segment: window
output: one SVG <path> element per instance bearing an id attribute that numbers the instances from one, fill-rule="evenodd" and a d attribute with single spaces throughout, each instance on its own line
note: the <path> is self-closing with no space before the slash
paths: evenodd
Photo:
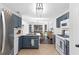
<path id="1" fill-rule="evenodd" d="M 30 23 L 29 28 L 29 33 L 32 33 L 32 25 Z"/>
<path id="2" fill-rule="evenodd" d="M 34 25 L 34 32 L 38 32 L 36 33 L 41 32 L 42 32 L 43 28 L 42 29 L 42 25 Z"/>
<path id="3" fill-rule="evenodd" d="M 47 31 L 47 25 L 45 25 L 45 31 Z"/>

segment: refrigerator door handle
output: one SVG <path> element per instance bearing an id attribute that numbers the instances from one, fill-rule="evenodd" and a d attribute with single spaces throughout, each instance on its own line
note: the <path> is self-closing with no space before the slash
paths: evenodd
<path id="1" fill-rule="evenodd" d="M 2 11 L 2 16 L 3 28 L 3 37 L 2 48 L 2 54 L 4 52 L 5 44 L 5 38 L 6 30 L 5 19 L 4 11 Z"/>

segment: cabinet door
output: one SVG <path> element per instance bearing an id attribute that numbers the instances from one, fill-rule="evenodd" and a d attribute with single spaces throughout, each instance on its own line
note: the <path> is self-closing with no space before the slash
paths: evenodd
<path id="1" fill-rule="evenodd" d="M 19 40 L 19 45 L 18 43 L 19 47 L 18 45 L 19 50 L 22 49 L 22 37 L 20 37 Z"/>
<path id="2" fill-rule="evenodd" d="M 14 28 L 18 27 L 16 25 L 17 20 L 16 19 L 16 15 L 12 14 L 12 20 L 13 24 L 12 22 Z"/>
<path id="3" fill-rule="evenodd" d="M 37 36 L 33 37 L 31 39 L 31 47 L 34 48 L 38 48 L 39 46 L 39 37 Z M 32 41 L 33 41 L 33 42 L 32 43 Z"/>
<path id="4" fill-rule="evenodd" d="M 37 39 L 33 41 L 36 42 L 34 44 L 35 48 L 38 48 L 39 47 L 39 43 Z"/>
<path id="5" fill-rule="evenodd" d="M 17 19 L 18 23 L 18 25 L 17 23 L 18 27 L 21 27 L 22 23 L 21 17 L 18 17 L 18 21 Z"/>
<path id="6" fill-rule="evenodd" d="M 34 39 L 31 39 L 31 48 L 38 48 L 38 40 Z"/>
<path id="7" fill-rule="evenodd" d="M 59 18 L 57 19 L 56 20 L 56 27 L 59 28 L 60 28 L 60 23 L 61 19 Z"/>
<path id="8" fill-rule="evenodd" d="M 21 21 L 22 18 L 17 16 L 13 14 L 12 13 L 12 18 L 14 26 L 14 28 L 21 27 L 22 23 L 22 19 Z"/>
<path id="9" fill-rule="evenodd" d="M 56 19 L 56 27 L 59 28 L 60 28 L 60 24 L 62 24 L 60 22 L 64 20 L 69 19 L 69 12 L 67 12 L 67 13 L 61 16 Z"/>
<path id="10" fill-rule="evenodd" d="M 23 37 L 23 48 L 30 48 L 31 44 L 31 41 L 29 37 L 25 37 L 24 39 Z"/>
<path id="11" fill-rule="evenodd" d="M 60 46 L 60 39 L 57 35 L 56 38 L 56 45 Z"/>

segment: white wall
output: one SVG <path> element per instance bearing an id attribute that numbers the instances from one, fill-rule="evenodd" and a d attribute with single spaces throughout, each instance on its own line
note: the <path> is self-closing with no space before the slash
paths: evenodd
<path id="1" fill-rule="evenodd" d="M 56 19 L 51 18 L 51 19 L 48 23 L 48 29 L 50 32 L 52 27 L 53 29 L 54 34 L 55 33 L 56 27 Z"/>
<path id="2" fill-rule="evenodd" d="M 78 54 L 79 56 L 79 48 L 75 47 L 76 44 L 79 44 L 79 2 L 78 4 L 76 3 L 72 4 L 70 4 L 70 54 Z"/>
<path id="3" fill-rule="evenodd" d="M 54 19 L 52 18 L 50 22 L 49 20 L 49 30 L 50 32 L 50 28 L 53 27 L 53 31 L 51 31 L 55 33 L 53 34 L 61 34 L 61 28 L 56 28 L 56 18 Z"/>
<path id="4" fill-rule="evenodd" d="M 27 26 L 29 26 L 28 22 L 27 22 L 23 19 L 22 18 L 22 22 L 23 28 L 22 26 L 23 34 L 24 35 L 25 35 L 29 33 L 29 27 Z"/>
<path id="5" fill-rule="evenodd" d="M 0 12 L 4 7 L 0 2 Z"/>
<path id="6" fill-rule="evenodd" d="M 24 35 L 29 33 L 29 26 L 28 28 L 29 24 L 36 25 L 43 25 L 43 28 L 46 23 L 48 28 L 48 24 L 49 18 L 35 18 L 29 17 L 25 15 L 22 15 L 22 23 L 24 24 L 23 33 Z M 44 32 L 44 27 L 43 30 Z M 33 28 L 33 30 L 34 30 L 34 29 Z"/>
<path id="7" fill-rule="evenodd" d="M 51 31 L 51 28 L 53 28 L 53 20 L 52 22 L 53 18 L 52 20 L 48 21 L 48 31 Z"/>
<path id="8" fill-rule="evenodd" d="M 52 22 L 53 28 L 54 35 L 55 34 L 57 34 L 56 22 L 56 19 L 52 19 L 53 24 Z"/>

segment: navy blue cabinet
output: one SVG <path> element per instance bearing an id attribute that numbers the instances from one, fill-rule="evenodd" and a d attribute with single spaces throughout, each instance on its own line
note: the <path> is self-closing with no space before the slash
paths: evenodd
<path id="1" fill-rule="evenodd" d="M 31 41 L 29 37 L 27 36 L 26 35 L 23 39 L 23 48 L 30 48 L 31 46 Z"/>
<path id="2" fill-rule="evenodd" d="M 38 40 L 34 40 L 34 48 L 39 48 L 39 43 L 38 45 L 39 41 Z"/>
<path id="3" fill-rule="evenodd" d="M 12 19 L 14 24 L 15 22 L 14 27 L 14 28 L 21 27 L 22 23 L 22 18 L 14 14 L 12 14 Z"/>
<path id="4" fill-rule="evenodd" d="M 64 20 L 69 19 L 69 12 L 67 12 L 67 13 L 61 16 L 56 19 L 56 27 L 59 28 L 60 28 L 60 22 Z"/>
<path id="5" fill-rule="evenodd" d="M 31 48 L 39 48 L 39 36 L 30 36 L 31 42 L 33 39 L 34 43 L 32 47 L 32 41 L 31 44 Z"/>
<path id="6" fill-rule="evenodd" d="M 21 49 L 24 48 L 22 49 L 29 48 L 39 48 L 39 36 L 21 36 L 19 39 L 19 49 Z M 32 40 L 34 40 L 34 44 L 32 46 Z"/>
<path id="7" fill-rule="evenodd" d="M 20 37 L 19 38 L 18 50 L 22 49 L 23 47 L 23 39 L 24 38 Z"/>

